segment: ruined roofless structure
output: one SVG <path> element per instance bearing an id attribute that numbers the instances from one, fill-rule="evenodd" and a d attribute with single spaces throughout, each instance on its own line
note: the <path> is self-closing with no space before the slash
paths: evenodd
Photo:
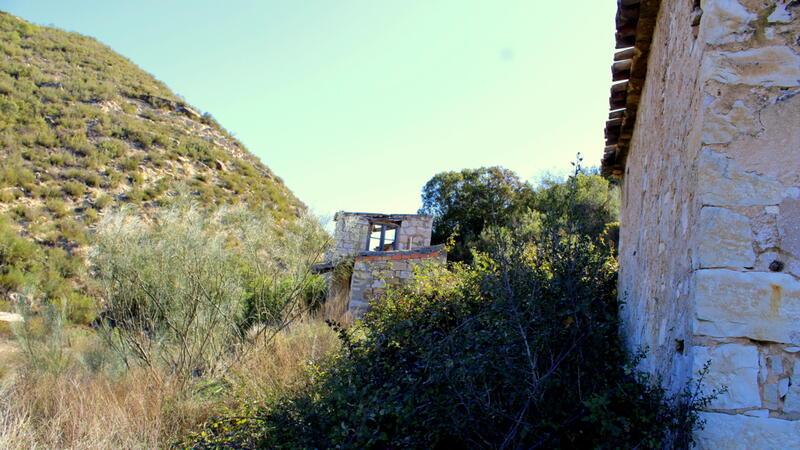
<path id="1" fill-rule="evenodd" d="M 427 261 L 443 261 L 447 258 L 443 245 L 430 246 L 433 217 L 427 215 L 359 213 L 339 211 L 334 218 L 336 225 L 333 248 L 326 256 L 327 263 L 315 267 L 315 272 L 327 274 L 329 286 L 327 304 L 340 306 L 341 313 L 345 311 L 353 318 L 359 317 L 367 310 L 370 301 L 380 297 L 388 286 L 403 283 L 411 277 L 415 265 Z M 347 272 L 345 277 L 334 270 L 335 266 L 352 258 L 352 273 Z"/>
<path id="2" fill-rule="evenodd" d="M 618 0 L 617 53 L 612 67 L 611 112 L 606 127 L 607 146 L 601 168 L 604 175 L 619 179 L 622 191 L 619 254 L 619 288 L 624 336 L 629 347 L 649 349 L 643 368 L 662 377 L 665 387 L 675 393 L 710 360 L 711 364 L 705 383 L 708 389 L 726 386 L 728 390 L 711 403 L 703 414 L 705 429 L 696 433 L 699 448 L 800 448 L 800 0 Z"/>

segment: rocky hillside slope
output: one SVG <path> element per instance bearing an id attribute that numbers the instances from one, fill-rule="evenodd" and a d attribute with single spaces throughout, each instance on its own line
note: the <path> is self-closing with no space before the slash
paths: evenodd
<path id="1" fill-rule="evenodd" d="M 0 297 L 28 285 L 38 285 L 46 295 L 58 296 L 71 295 L 79 278 L 87 236 L 103 211 L 125 204 L 146 210 L 168 203 L 179 192 L 188 192 L 204 204 L 230 204 L 244 202 L 255 208 L 264 208 L 280 219 L 290 219 L 306 207 L 285 187 L 282 181 L 213 120 L 210 115 L 198 113 L 164 85 L 126 59 L 90 37 L 32 24 L 0 11 Z"/>

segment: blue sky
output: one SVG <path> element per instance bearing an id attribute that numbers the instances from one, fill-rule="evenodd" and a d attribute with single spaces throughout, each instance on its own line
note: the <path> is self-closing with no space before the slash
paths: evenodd
<path id="1" fill-rule="evenodd" d="M 421 187 L 437 172 L 498 165 L 512 169 L 525 179 L 534 179 L 547 171 L 566 171 L 578 151 L 588 164 L 598 164 L 603 150 L 603 126 L 607 116 L 616 1 L 612 0 L 545 1 L 541 0 L 338 0 L 188 1 L 0 0 L 0 8 L 37 24 L 49 25 L 95 37 L 155 76 L 197 108 L 209 112 L 282 178 L 298 197 L 321 215 L 340 210 L 409 213 L 419 208 Z"/>

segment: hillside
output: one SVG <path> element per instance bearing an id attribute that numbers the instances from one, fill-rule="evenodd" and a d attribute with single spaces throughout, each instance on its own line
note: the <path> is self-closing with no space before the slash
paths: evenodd
<path id="1" fill-rule="evenodd" d="M 12 15 L 0 11 L 0 296 L 35 284 L 44 294 L 56 297 L 71 296 L 82 277 L 84 255 L 89 233 L 103 211 L 125 205 L 147 211 L 169 202 L 179 192 L 188 193 L 207 206 L 244 202 L 254 208 L 269 210 L 277 219 L 289 219 L 305 209 L 283 182 L 207 114 L 202 115 L 150 75 L 96 40 L 74 33 L 30 24 Z"/>

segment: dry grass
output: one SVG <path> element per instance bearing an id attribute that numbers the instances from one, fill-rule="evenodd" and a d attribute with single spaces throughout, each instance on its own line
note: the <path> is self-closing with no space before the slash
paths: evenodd
<path id="1" fill-rule="evenodd" d="M 258 402 L 268 402 L 303 379 L 302 375 L 309 366 L 319 361 L 328 353 L 338 347 L 339 342 L 335 332 L 319 320 L 304 320 L 293 324 L 275 335 L 264 347 L 259 347 L 228 373 L 228 377 L 237 395 Z"/>
<path id="2" fill-rule="evenodd" d="M 0 433 L 0 448 L 155 448 L 167 436 L 172 435 L 182 422 L 180 416 L 187 416 L 183 410 L 177 417 L 169 413 L 171 392 L 168 385 L 155 386 L 139 374 L 132 372 L 118 379 L 103 375 L 88 375 L 75 369 L 59 375 L 47 374 L 23 374 L 18 376 L 5 387 L 2 420 L 5 425 Z"/>
<path id="3" fill-rule="evenodd" d="M 55 373 L 28 368 L 22 361 L 14 372 L 0 381 L 0 448 L 79 448 L 83 449 L 118 448 L 154 448 L 166 446 L 182 433 L 198 425 L 243 398 L 265 401 L 278 395 L 289 386 L 299 381 L 302 373 L 308 365 L 321 358 L 338 344 L 335 333 L 322 322 L 309 320 L 297 323 L 281 331 L 268 344 L 250 350 L 243 362 L 231 369 L 226 377 L 227 388 L 211 394 L 197 386 L 208 384 L 208 380 L 193 380 L 188 391 L 178 388 L 187 384 L 170 381 L 159 381 L 146 371 L 133 369 L 114 375 L 109 369 L 93 373 L 75 360 L 66 370 Z"/>

